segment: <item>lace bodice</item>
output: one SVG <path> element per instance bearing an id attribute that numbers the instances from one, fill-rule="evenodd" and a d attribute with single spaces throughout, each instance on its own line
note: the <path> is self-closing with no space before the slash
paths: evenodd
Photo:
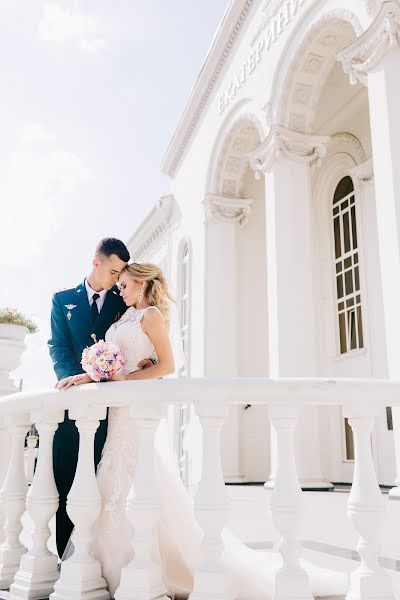
<path id="1" fill-rule="evenodd" d="M 154 351 L 154 345 L 143 330 L 141 324 L 143 316 L 147 310 L 159 310 L 154 307 L 150 307 L 142 309 L 137 309 L 131 306 L 121 318 L 108 329 L 106 333 L 106 340 L 115 343 L 121 350 L 125 362 L 124 373 L 127 374 L 137 370 L 139 362 L 146 358 L 150 358 Z"/>

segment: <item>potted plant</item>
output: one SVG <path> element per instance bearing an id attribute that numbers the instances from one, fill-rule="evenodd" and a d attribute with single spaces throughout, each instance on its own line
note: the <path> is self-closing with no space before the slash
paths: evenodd
<path id="1" fill-rule="evenodd" d="M 38 329 L 36 324 L 16 309 L 12 308 L 0 308 L 0 396 L 4 393 L 9 393 L 11 390 L 12 382 L 8 375 L 19 366 L 22 354 L 26 347 L 24 340 L 28 333 L 35 333 Z"/>
<path id="2" fill-rule="evenodd" d="M 14 308 L 0 308 L 0 339 L 11 339 L 19 341 L 23 341 L 27 333 L 34 333 L 38 331 L 37 325 L 30 319 L 16 309 Z"/>

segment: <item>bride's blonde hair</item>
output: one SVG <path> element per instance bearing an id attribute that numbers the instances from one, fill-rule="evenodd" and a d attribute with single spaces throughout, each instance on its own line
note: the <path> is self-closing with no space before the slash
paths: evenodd
<path id="1" fill-rule="evenodd" d="M 144 291 L 144 297 L 149 305 L 157 307 L 160 311 L 168 329 L 170 318 L 169 301 L 174 302 L 173 297 L 169 294 L 168 283 L 161 269 L 158 265 L 150 263 L 131 263 L 124 268 L 122 272 L 126 272 L 133 280 L 140 281 L 146 281 L 147 284 Z"/>

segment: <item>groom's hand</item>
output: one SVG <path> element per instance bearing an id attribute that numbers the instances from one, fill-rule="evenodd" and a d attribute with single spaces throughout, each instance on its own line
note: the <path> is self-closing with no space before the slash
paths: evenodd
<path id="1" fill-rule="evenodd" d="M 76 374 L 78 375 L 70 376 L 60 380 L 56 385 L 56 389 L 65 390 L 72 386 L 80 385 L 92 382 L 92 379 L 86 374 Z"/>
<path id="2" fill-rule="evenodd" d="M 153 362 L 149 359 L 145 359 L 141 361 L 138 364 L 139 369 L 145 369 L 150 367 L 153 366 Z"/>

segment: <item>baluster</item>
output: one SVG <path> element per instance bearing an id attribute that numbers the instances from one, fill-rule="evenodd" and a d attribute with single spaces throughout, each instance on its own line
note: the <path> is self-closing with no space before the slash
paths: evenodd
<path id="1" fill-rule="evenodd" d="M 75 550 L 73 555 L 66 561 L 62 563 L 60 578 L 55 585 L 54 592 L 50 595 L 50 600 L 109 600 L 110 596 L 106 582 L 102 576 L 100 562 L 94 558 L 90 551 L 93 536 L 92 527 L 100 512 L 101 506 L 101 498 L 96 479 L 94 464 L 94 437 L 99 424 L 99 419 L 106 419 L 106 407 L 83 407 L 75 407 L 69 411 L 70 418 L 75 420 L 79 433 L 79 454 L 75 478 L 67 499 L 67 512 L 75 527 L 72 539 Z"/>
<path id="2" fill-rule="evenodd" d="M 10 444 L 9 435 L 2 418 L 0 418 L 0 490 L 5 480 L 10 458 Z M 5 538 L 3 530 L 5 520 L 0 501 L 0 545 L 2 544 Z"/>
<path id="3" fill-rule="evenodd" d="M 277 461 L 275 485 L 271 497 L 271 508 L 274 525 L 281 537 L 279 548 L 284 564 L 277 570 L 274 600 L 287 600 L 291 598 L 298 600 L 313 600 L 308 575 L 300 564 L 301 545 L 298 538 L 301 521 L 303 504 L 302 493 L 299 483 L 295 461 L 294 444 L 294 433 L 299 413 L 298 407 L 273 405 L 269 409 L 271 423 L 276 433 L 277 453 Z"/>
<path id="4" fill-rule="evenodd" d="M 167 590 L 163 580 L 159 556 L 157 532 L 156 526 L 159 518 L 159 493 L 154 468 L 154 447 L 155 433 L 160 420 L 160 403 L 147 400 L 142 405 L 138 403 L 131 406 L 131 415 L 136 420 L 138 436 L 138 453 L 133 485 L 127 499 L 127 512 L 134 529 L 133 547 L 135 555 L 133 561 L 122 569 L 120 585 L 115 594 L 115 600 L 150 600 L 154 598 L 158 600 L 167 600 Z"/>
<path id="5" fill-rule="evenodd" d="M 361 561 L 360 566 L 351 574 L 349 591 L 346 600 L 394 600 L 395 596 L 393 592 L 392 578 L 379 564 L 379 551 L 386 509 L 385 503 L 377 481 L 373 460 L 371 446 L 371 433 L 377 413 L 376 408 L 366 405 L 359 407 L 348 406 L 344 408 L 344 416 L 348 418 L 354 437 L 355 458 L 353 482 L 350 494 L 348 499 L 347 512 L 349 518 L 360 537 L 357 547 Z"/>
<path id="6" fill-rule="evenodd" d="M 21 518 L 25 510 L 27 487 L 24 464 L 24 443 L 26 434 L 29 428 L 29 416 L 25 414 L 6 416 L 4 421 L 10 432 L 11 440 L 11 455 L 6 477 L 0 493 L 0 501 L 5 519 L 4 531 L 5 539 L 0 547 L 0 589 L 8 588 L 11 584 L 18 569 L 22 555 L 26 553 L 27 549 L 20 541 L 19 537 L 22 530 Z"/>
<path id="7" fill-rule="evenodd" d="M 195 511 L 198 522 L 204 533 L 202 544 L 202 562 L 195 574 L 193 591 L 189 600 L 215 600 L 228 599 L 229 595 L 225 572 L 221 562 L 221 557 L 223 550 L 223 542 L 221 534 L 227 519 L 228 507 L 228 498 L 225 490 L 221 462 L 221 448 L 220 441 L 221 431 L 227 412 L 226 405 L 219 402 L 200 402 L 196 408 L 203 430 L 203 465 L 202 476 L 195 498 Z"/>
<path id="8" fill-rule="evenodd" d="M 28 553 L 22 556 L 20 566 L 13 583 L 10 588 L 10 599 L 38 600 L 42 598 L 47 598 L 54 589 L 54 585 L 59 576 L 58 567 L 58 557 L 49 550 L 47 545 L 50 535 L 49 522 L 55 514 L 58 507 L 58 493 L 53 474 L 53 460 L 52 451 L 54 434 L 58 425 L 64 418 L 64 410 L 50 413 L 42 412 L 35 412 L 32 416 L 32 420 L 37 423 L 37 427 L 40 437 L 37 466 L 31 487 L 27 495 L 26 509 L 33 522 L 32 536 L 33 544 Z"/>

